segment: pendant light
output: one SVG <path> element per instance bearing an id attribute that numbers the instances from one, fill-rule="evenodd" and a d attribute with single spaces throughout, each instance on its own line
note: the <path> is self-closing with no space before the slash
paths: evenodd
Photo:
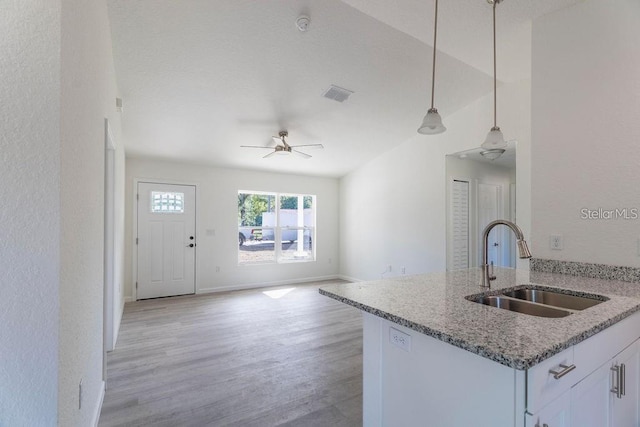
<path id="1" fill-rule="evenodd" d="M 433 50 L 432 73 L 431 102 L 431 107 L 425 116 L 421 125 L 418 130 L 418 133 L 423 134 L 438 134 L 443 132 L 447 129 L 442 123 L 442 119 L 434 105 L 435 74 L 436 58 L 437 23 L 438 7 L 438 0 L 435 0 L 434 36 Z"/>
<path id="2" fill-rule="evenodd" d="M 496 6 L 503 0 L 487 0 L 487 2 L 493 6 L 493 46 L 494 96 L 494 123 L 485 140 L 481 146 L 482 148 L 487 150 L 502 149 L 506 148 L 506 143 L 500 127 L 497 126 L 497 88 L 496 65 Z"/>

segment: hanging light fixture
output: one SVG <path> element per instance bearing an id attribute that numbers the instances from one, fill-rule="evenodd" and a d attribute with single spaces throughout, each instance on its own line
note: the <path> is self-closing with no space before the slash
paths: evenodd
<path id="1" fill-rule="evenodd" d="M 442 123 L 442 119 L 434 105 L 435 74 L 436 60 L 437 21 L 438 9 L 438 0 L 435 0 L 434 36 L 433 50 L 432 73 L 431 102 L 431 107 L 425 116 L 421 125 L 418 130 L 418 133 L 423 134 L 438 134 L 443 132 L 447 129 Z"/>
<path id="2" fill-rule="evenodd" d="M 500 128 L 497 124 L 497 88 L 496 65 L 496 6 L 503 0 L 487 0 L 487 2 L 493 6 L 493 45 L 494 97 L 494 123 L 481 147 L 486 150 L 502 150 L 507 147 L 503 134 Z M 499 153 L 496 158 L 500 156 L 503 153 Z M 494 151 L 494 155 L 498 153 Z"/>

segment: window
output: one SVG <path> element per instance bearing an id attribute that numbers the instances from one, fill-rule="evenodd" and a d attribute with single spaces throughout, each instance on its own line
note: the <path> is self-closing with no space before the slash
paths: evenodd
<path id="1" fill-rule="evenodd" d="M 184 193 L 180 192 L 165 192 L 151 191 L 151 213 L 184 213 Z"/>
<path id="2" fill-rule="evenodd" d="M 238 194 L 238 216 L 239 264 L 315 261 L 315 195 L 264 193 L 241 191 Z"/>

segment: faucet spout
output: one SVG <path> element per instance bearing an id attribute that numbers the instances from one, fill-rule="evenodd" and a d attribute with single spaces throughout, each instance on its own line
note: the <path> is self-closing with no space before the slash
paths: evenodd
<path id="1" fill-rule="evenodd" d="M 532 257 L 531 253 L 525 240 L 522 230 L 513 222 L 505 220 L 496 220 L 489 223 L 485 228 L 483 232 L 483 236 L 482 271 L 482 287 L 490 288 L 491 281 L 496 279 L 489 267 L 488 262 L 488 237 L 491 230 L 498 225 L 505 225 L 513 231 L 515 235 L 520 259 L 527 259 Z"/>

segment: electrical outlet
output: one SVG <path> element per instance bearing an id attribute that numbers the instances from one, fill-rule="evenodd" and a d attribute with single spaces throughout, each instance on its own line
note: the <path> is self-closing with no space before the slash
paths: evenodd
<path id="1" fill-rule="evenodd" d="M 403 265 L 401 268 L 401 274 L 404 275 L 406 274 L 406 269 Z"/>
<path id="2" fill-rule="evenodd" d="M 220 272 L 220 268 L 221 267 L 217 266 L 215 268 L 216 273 L 219 273 Z"/>
<path id="3" fill-rule="evenodd" d="M 392 327 L 390 327 L 390 343 L 408 352 L 411 351 L 411 336 L 403 332 Z"/>
<path id="4" fill-rule="evenodd" d="M 392 272 L 392 265 L 390 264 L 389 263 L 387 271 L 390 272 Z"/>
<path id="5" fill-rule="evenodd" d="M 328 258 L 328 264 L 332 264 L 332 258 Z"/>
<path id="6" fill-rule="evenodd" d="M 550 249 L 555 250 L 562 250 L 563 248 L 563 241 L 562 236 L 558 235 L 552 235 L 549 237 L 549 241 Z"/>

